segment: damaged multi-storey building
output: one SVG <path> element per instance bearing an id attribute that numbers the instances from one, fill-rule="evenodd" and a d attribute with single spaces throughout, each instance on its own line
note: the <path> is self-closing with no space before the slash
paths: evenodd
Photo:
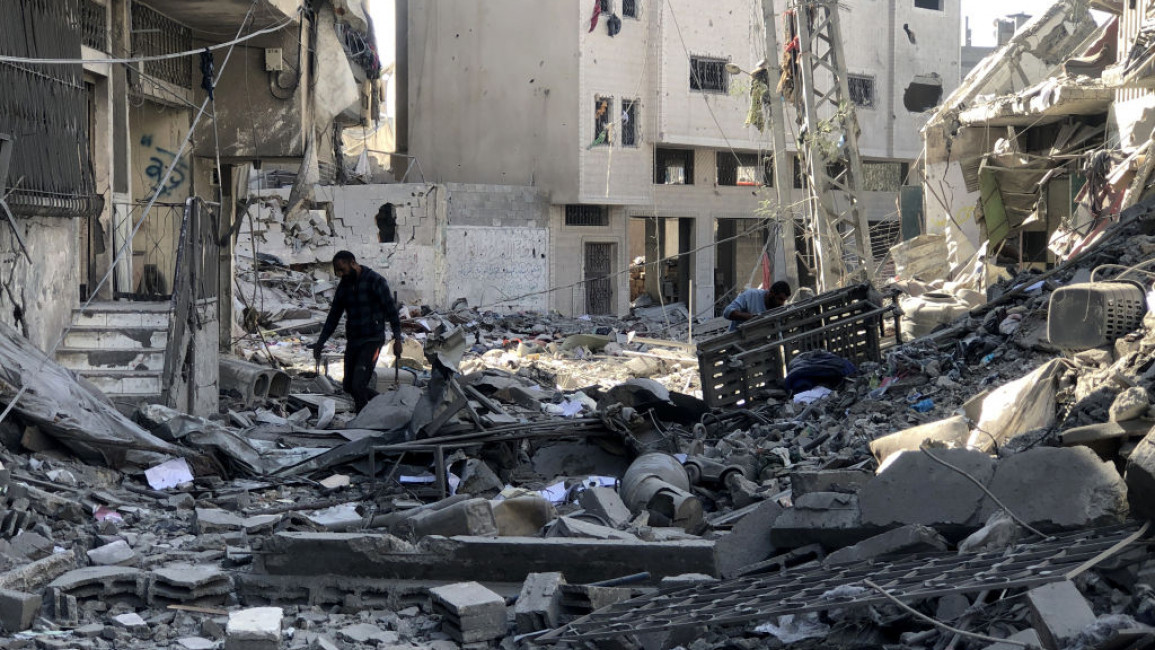
<path id="1" fill-rule="evenodd" d="M 794 107 L 788 107 L 787 160 L 773 161 L 770 130 L 761 130 L 762 110 L 750 97 L 762 60 L 782 55 L 768 52 L 760 3 L 637 2 L 629 0 L 543 2 L 511 1 L 465 7 L 442 1 L 398 2 L 398 148 L 416 157 L 429 181 L 530 186 L 541 190 L 549 207 L 540 226 L 548 226 L 548 307 L 566 314 L 622 314 L 643 294 L 654 304 L 682 302 L 699 315 L 712 316 L 750 282 L 765 249 L 775 278 L 810 284 L 804 265 L 787 260 L 781 239 L 770 234 L 768 215 L 782 202 L 801 214 L 806 175 L 796 155 L 801 137 Z M 959 4 L 957 0 L 891 0 L 887 2 L 844 2 L 843 20 L 855 27 L 845 30 L 850 95 L 857 108 L 865 181 L 861 200 L 869 221 L 877 227 L 876 247 L 881 254 L 898 239 L 901 222 L 895 200 L 905 184 L 923 146 L 916 134 L 940 100 L 954 91 L 959 77 Z M 793 187 L 773 188 L 774 164 L 787 166 Z M 785 3 L 777 3 L 771 28 L 781 42 Z M 539 27 L 580 24 L 587 28 L 574 31 Z M 487 304 L 502 295 L 496 286 L 486 297 Z"/>
<path id="2" fill-rule="evenodd" d="M 10 210 L 0 236 L 0 318 L 111 395 L 130 401 L 164 397 L 174 406 L 200 412 L 217 411 L 217 349 L 232 337 L 232 244 L 237 219 L 236 202 L 248 195 L 248 170 L 264 163 L 301 165 L 318 176 L 337 177 L 340 127 L 366 125 L 379 113 L 381 68 L 371 24 L 359 2 L 233 1 L 189 3 L 178 0 L 70 0 L 64 3 L 21 0 L 3 6 L 0 73 L 5 91 L 0 102 L 0 179 Z M 24 60 L 51 59 L 81 63 L 45 65 Z"/>
<path id="3" fill-rule="evenodd" d="M 982 62 L 944 102 L 924 128 L 926 170 L 925 187 L 926 228 L 930 238 L 918 244 L 941 259 L 948 259 L 953 277 L 967 277 L 986 287 L 985 264 L 1013 263 L 1020 268 L 1043 268 L 1083 251 L 1119 213 L 1139 200 L 1150 177 L 1147 153 L 1152 127 L 1152 97 L 1144 81 L 1150 52 L 1143 26 L 1155 8 L 1146 3 L 1063 1 L 1030 20 L 1012 38 Z"/>

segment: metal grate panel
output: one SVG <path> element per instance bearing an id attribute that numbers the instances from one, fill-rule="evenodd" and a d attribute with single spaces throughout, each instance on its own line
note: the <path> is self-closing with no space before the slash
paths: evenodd
<path id="1" fill-rule="evenodd" d="M 108 19 L 106 6 L 94 0 L 79 0 L 79 5 L 83 44 L 94 49 L 107 53 L 109 49 L 108 40 Z"/>
<path id="2" fill-rule="evenodd" d="M 192 34 L 190 29 L 138 2 L 133 2 L 131 14 L 133 55 L 138 56 L 152 56 L 192 50 Z M 155 61 L 145 61 L 144 72 L 150 76 L 186 88 L 192 88 L 192 76 L 191 59 L 185 57 Z"/>
<path id="3" fill-rule="evenodd" d="M 768 621 L 777 616 L 888 603 L 882 595 L 864 586 L 862 580 L 869 579 L 903 601 L 917 601 L 949 594 L 1032 587 L 1065 579 L 1067 573 L 1091 560 L 1137 531 L 1137 527 L 1123 526 L 1058 535 L 1037 543 L 1018 546 L 1009 551 L 969 555 L 948 554 L 916 557 L 895 562 L 875 561 L 838 567 L 743 578 L 706 585 L 670 589 L 601 609 L 539 639 L 540 643 L 616 637 L 700 626 L 733 625 Z"/>
<path id="4" fill-rule="evenodd" d="M 613 269 L 614 243 L 585 243 L 586 312 L 590 314 L 609 314 L 613 312 L 613 284 L 610 276 Z"/>

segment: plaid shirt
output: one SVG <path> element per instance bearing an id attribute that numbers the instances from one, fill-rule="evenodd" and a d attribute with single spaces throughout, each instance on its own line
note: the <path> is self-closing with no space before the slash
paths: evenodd
<path id="1" fill-rule="evenodd" d="M 363 265 L 355 280 L 351 274 L 345 276 L 338 285 L 333 303 L 318 342 L 322 345 L 334 333 L 343 313 L 346 317 L 346 337 L 349 342 L 383 341 L 386 318 L 390 324 L 395 339 L 399 339 L 401 334 L 400 316 L 387 283 L 383 276 Z"/>

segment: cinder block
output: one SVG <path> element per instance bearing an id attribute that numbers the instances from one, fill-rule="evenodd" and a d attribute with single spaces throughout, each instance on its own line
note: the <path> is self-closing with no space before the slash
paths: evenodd
<path id="1" fill-rule="evenodd" d="M 42 602 L 42 597 L 38 595 L 4 589 L 0 589 L 0 622 L 5 632 L 14 633 L 30 629 L 40 610 Z"/>
<path id="2" fill-rule="evenodd" d="M 1033 588 L 1027 593 L 1033 626 L 1039 634 L 1044 646 L 1050 650 L 1059 650 L 1075 639 L 1083 629 L 1094 623 L 1097 618 L 1085 599 L 1072 582 L 1064 581 Z"/>
<path id="3" fill-rule="evenodd" d="M 279 650 L 281 643 L 281 628 L 284 611 L 278 607 L 257 607 L 230 613 L 226 631 L 225 650 Z"/>
<path id="4" fill-rule="evenodd" d="M 434 612 L 442 616 L 444 631 L 461 643 L 474 643 L 498 638 L 506 635 L 506 607 L 502 597 L 476 582 L 467 582 L 448 585 L 430 590 Z"/>
<path id="5" fill-rule="evenodd" d="M 514 610 L 518 632 L 522 634 L 558 627 L 559 622 L 561 599 L 560 586 L 566 583 L 561 572 L 550 572 L 546 573 L 530 573 L 524 583 Z"/>

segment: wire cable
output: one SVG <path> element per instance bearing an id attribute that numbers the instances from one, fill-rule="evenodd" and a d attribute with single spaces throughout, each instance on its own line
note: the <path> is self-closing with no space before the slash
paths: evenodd
<path id="1" fill-rule="evenodd" d="M 192 56 L 200 56 L 206 49 L 214 51 L 229 48 L 230 53 L 235 45 L 254 39 L 260 36 L 277 32 L 298 18 L 291 16 L 278 24 L 226 42 L 201 48 L 175 53 L 128 58 L 66 59 L 30 58 L 6 55 L 0 55 L 0 62 L 15 63 L 34 65 L 87 64 L 128 64 L 175 59 Z"/>

